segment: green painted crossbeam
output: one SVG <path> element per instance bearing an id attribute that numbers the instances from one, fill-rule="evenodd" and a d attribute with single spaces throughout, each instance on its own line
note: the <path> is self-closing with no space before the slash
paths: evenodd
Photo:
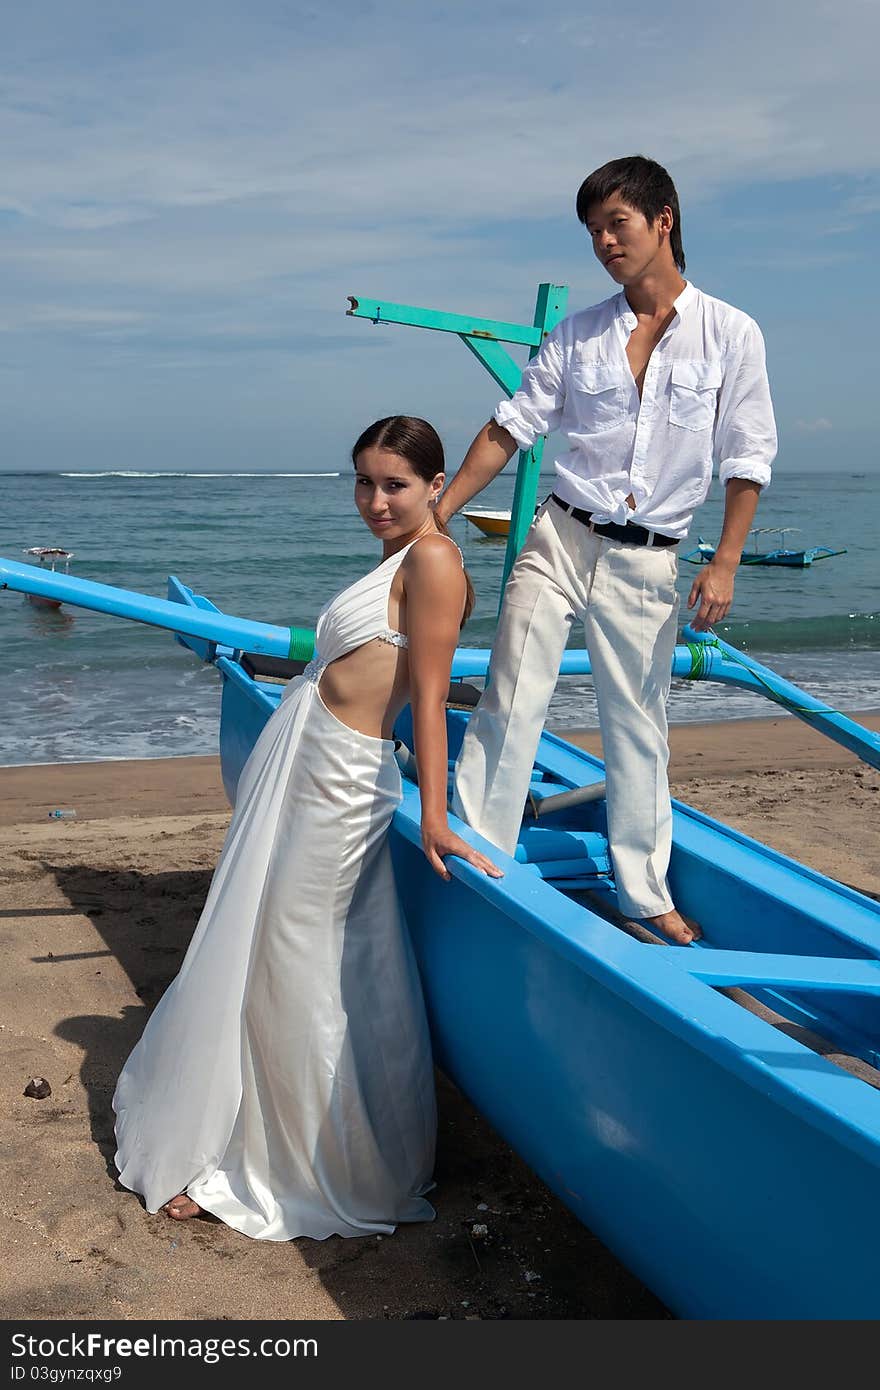
<path id="1" fill-rule="evenodd" d="M 568 292 L 566 286 L 546 282 L 539 285 L 533 325 L 525 325 L 486 319 L 348 295 L 350 307 L 346 314 L 379 323 L 395 323 L 457 334 L 509 397 L 519 388 L 522 370 L 500 343 L 504 342 L 528 346 L 531 361 L 546 337 L 564 316 Z M 500 587 L 499 610 L 506 580 L 534 517 L 544 438 L 539 438 L 531 449 L 520 451 L 507 545 Z"/>
<path id="2" fill-rule="evenodd" d="M 348 296 L 351 307 L 346 311 L 348 315 L 368 319 L 375 323 L 382 322 L 404 324 L 499 342 L 508 342 L 537 348 L 542 340 L 542 327 L 516 324 L 450 313 L 355 296 Z"/>

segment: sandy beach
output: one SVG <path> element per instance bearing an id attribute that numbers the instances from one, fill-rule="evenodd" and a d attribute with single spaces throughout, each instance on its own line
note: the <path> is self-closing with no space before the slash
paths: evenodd
<path id="1" fill-rule="evenodd" d="M 670 1314 L 541 1183 L 446 1079 L 439 1076 L 440 1124 L 434 1223 L 402 1228 L 392 1237 L 268 1244 L 248 1240 L 209 1218 L 182 1224 L 146 1214 L 138 1199 L 115 1184 L 110 1100 L 118 1071 L 180 961 L 200 911 L 229 817 L 216 758 L 0 768 L 0 970 L 2 974 L 3 1195 L 0 1199 L 5 1257 L 0 1278 L 0 1315 L 5 1319 L 248 1319 L 481 1318 L 664 1319 Z M 672 727 L 671 778 L 674 795 L 865 893 L 880 895 L 880 774 L 793 718 L 780 718 Z M 31 1077 L 47 1078 L 52 1095 L 36 1100 L 22 1094 Z M 49 820 L 56 807 L 75 808 L 76 820 Z M 599 752 L 597 735 L 567 736 Z M 860 722 L 880 731 L 880 715 L 859 715 Z"/>

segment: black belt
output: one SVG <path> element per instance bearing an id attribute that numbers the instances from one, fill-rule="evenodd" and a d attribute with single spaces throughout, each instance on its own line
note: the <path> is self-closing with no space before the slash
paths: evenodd
<path id="1" fill-rule="evenodd" d="M 588 526 L 591 531 L 597 534 L 615 539 L 625 543 L 643 546 L 667 547 L 677 545 L 679 538 L 675 538 L 652 531 L 642 526 L 634 524 L 619 525 L 615 523 L 593 523 L 591 512 L 574 506 L 564 501 L 553 492 L 550 499 L 575 519 Z"/>

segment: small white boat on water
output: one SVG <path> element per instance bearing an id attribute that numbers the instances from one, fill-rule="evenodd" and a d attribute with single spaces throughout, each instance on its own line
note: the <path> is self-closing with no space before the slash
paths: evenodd
<path id="1" fill-rule="evenodd" d="M 23 554 L 35 557 L 40 567 L 47 568 L 54 573 L 58 564 L 64 561 L 64 574 L 69 573 L 69 563 L 75 554 L 59 547 L 43 547 L 37 546 L 24 549 Z M 25 594 L 26 599 L 35 606 L 58 609 L 62 605 L 60 600 L 33 594 Z"/>
<path id="2" fill-rule="evenodd" d="M 470 509 L 461 513 L 466 519 L 486 536 L 497 537 L 508 537 L 511 517 L 511 510 L 488 510 L 484 509 L 476 510 Z"/>

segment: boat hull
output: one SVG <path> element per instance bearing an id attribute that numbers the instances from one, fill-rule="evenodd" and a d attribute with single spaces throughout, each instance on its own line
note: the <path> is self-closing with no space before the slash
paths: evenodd
<path id="1" fill-rule="evenodd" d="M 578 894 L 566 895 L 457 824 L 456 828 L 503 864 L 506 877 L 497 883 L 455 860 L 450 884 L 437 881 L 420 850 L 418 789 L 408 782 L 390 836 L 399 889 L 420 964 L 437 1063 L 567 1206 L 679 1317 L 731 1319 L 877 1318 L 880 1314 L 880 1093 L 723 996 L 680 965 L 707 957 L 705 951 L 653 947 L 633 940 L 600 916 Z M 840 954 L 845 961 L 880 957 L 880 906 L 675 802 L 672 886 L 683 911 L 700 919 L 712 948 L 767 953 L 792 951 L 807 960 Z M 823 1014 L 809 990 L 758 989 L 755 996 L 812 1025 L 835 1019 L 873 1062 L 877 995 L 832 996 Z M 224 697 L 221 740 L 226 786 L 233 787 L 250 741 L 279 692 L 262 692 L 260 708 L 248 710 L 248 686 L 226 677 Z M 601 762 L 545 733 L 537 757 L 538 771 L 574 786 L 601 777 Z M 459 744 L 468 713 L 448 713 L 451 753 Z M 411 728 L 406 711 L 396 732 L 409 743 Z"/>
<path id="2" fill-rule="evenodd" d="M 26 600 L 36 607 L 56 610 L 61 607 L 61 601 L 56 599 L 49 598 L 38 595 L 29 594 L 25 596 Z"/>
<path id="3" fill-rule="evenodd" d="M 815 561 L 837 555 L 845 554 L 846 550 L 834 551 L 825 547 L 814 547 L 806 550 L 791 550 L 781 549 L 765 552 L 756 552 L 744 551 L 739 561 L 739 566 L 760 566 L 794 568 L 809 568 Z M 714 557 L 716 548 L 705 545 L 699 545 L 692 551 L 680 557 L 685 561 L 694 564 L 709 563 Z"/>
<path id="4" fill-rule="evenodd" d="M 391 835 L 398 880 L 420 966 L 438 1064 L 566 1205 L 679 1317 L 714 1319 L 877 1318 L 878 1163 L 846 1149 L 706 1053 L 679 1012 L 652 1000 L 640 1004 L 619 991 L 619 981 L 600 981 L 586 960 L 577 964 L 460 883 L 430 888 L 415 845 L 397 830 Z"/>
<path id="5" fill-rule="evenodd" d="M 508 537 L 511 519 L 509 513 L 476 512 L 466 511 L 462 515 L 483 534 L 492 537 Z"/>

